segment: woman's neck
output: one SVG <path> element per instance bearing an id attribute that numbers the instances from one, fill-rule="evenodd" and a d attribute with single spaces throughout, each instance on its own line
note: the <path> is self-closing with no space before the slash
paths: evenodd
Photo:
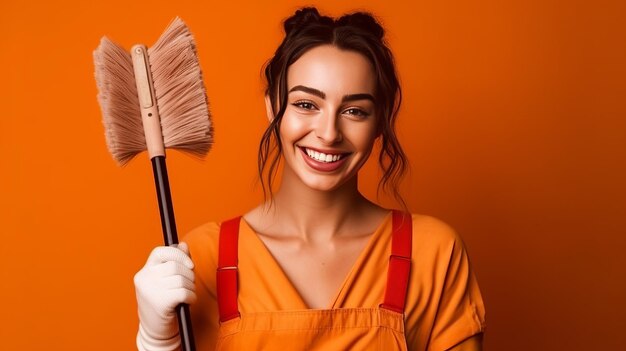
<path id="1" fill-rule="evenodd" d="M 336 189 L 325 191 L 313 189 L 300 181 L 296 176 L 285 172 L 279 189 L 274 195 L 272 204 L 267 213 L 271 223 L 271 233 L 285 235 L 296 235 L 306 241 L 328 240 L 334 237 L 354 233 L 355 224 L 369 216 L 374 212 L 380 213 L 382 209 L 368 200 L 359 193 L 357 177 L 354 177 Z"/>

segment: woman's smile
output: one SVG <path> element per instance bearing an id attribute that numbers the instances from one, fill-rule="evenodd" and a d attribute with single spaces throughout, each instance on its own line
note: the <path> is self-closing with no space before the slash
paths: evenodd
<path id="1" fill-rule="evenodd" d="M 340 159 L 344 158 L 352 152 L 347 151 L 328 149 L 324 149 L 307 146 L 298 145 L 298 147 L 304 151 L 308 156 L 318 161 L 323 162 L 334 162 Z"/>
<path id="2" fill-rule="evenodd" d="M 314 149 L 305 147 L 299 147 L 302 153 L 302 155 L 306 163 L 312 168 L 317 171 L 324 172 L 332 172 L 337 170 L 344 165 L 350 153 L 342 153 L 320 152 Z"/>

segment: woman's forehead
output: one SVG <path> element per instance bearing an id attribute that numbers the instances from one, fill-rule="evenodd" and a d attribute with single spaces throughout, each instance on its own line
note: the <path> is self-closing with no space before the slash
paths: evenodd
<path id="1" fill-rule="evenodd" d="M 287 74 L 288 91 L 293 87 L 298 85 L 312 88 L 324 92 L 327 96 L 365 93 L 373 94 L 375 87 L 375 76 L 373 66 L 365 56 L 355 51 L 343 50 L 333 45 L 323 45 L 311 49 L 306 52 L 289 67 Z"/>

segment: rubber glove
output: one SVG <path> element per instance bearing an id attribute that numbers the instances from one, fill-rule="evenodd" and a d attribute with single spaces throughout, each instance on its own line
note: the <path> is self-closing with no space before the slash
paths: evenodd
<path id="1" fill-rule="evenodd" d="M 139 351 L 166 351 L 177 350 L 180 345 L 177 316 L 174 308 L 181 303 L 191 304 L 195 302 L 197 298 L 195 292 L 193 265 L 186 243 L 181 242 L 177 247 L 171 246 L 159 246 L 152 251 L 145 265 L 134 277 L 140 324 L 136 342 Z"/>

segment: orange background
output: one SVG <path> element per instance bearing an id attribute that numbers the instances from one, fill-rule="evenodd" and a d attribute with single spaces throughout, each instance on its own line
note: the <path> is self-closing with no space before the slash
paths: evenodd
<path id="1" fill-rule="evenodd" d="M 486 350 L 583 350 L 622 349 L 626 343 L 626 234 L 626 39 L 624 2 L 488 1 L 386 1 L 316 2 L 322 10 L 333 15 L 360 8 L 375 12 L 387 27 L 390 45 L 395 52 L 405 95 L 399 123 L 400 137 L 412 164 L 412 172 L 402 186 L 411 211 L 437 216 L 456 228 L 468 246 L 487 306 Z M 128 48 L 136 42 L 153 43 L 175 14 L 181 16 L 195 33 L 217 133 L 214 148 L 203 163 L 172 151 L 168 158 L 179 232 L 184 233 L 202 223 L 239 214 L 260 201 L 260 189 L 254 187 L 257 144 L 265 124 L 260 68 L 282 37 L 280 22 L 302 3 L 282 1 L 105 1 L 95 4 L 83 1 L 12 1 L 0 4 L 0 65 L 3 74 L 0 89 L 0 211 L 3 242 L 0 246 L 0 337 L 2 350 L 133 350 L 137 321 L 132 275 L 142 266 L 151 248 L 162 241 L 150 166 L 144 153 L 123 170 L 117 167 L 106 150 L 93 76 L 92 51 L 104 34 Z M 378 174 L 370 163 L 362 176 L 363 191 L 373 197 Z"/>

